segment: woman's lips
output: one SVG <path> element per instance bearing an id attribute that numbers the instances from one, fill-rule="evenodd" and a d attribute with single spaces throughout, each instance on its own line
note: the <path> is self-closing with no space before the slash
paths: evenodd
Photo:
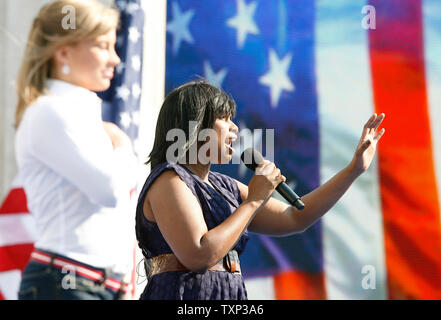
<path id="1" fill-rule="evenodd" d="M 235 151 L 231 146 L 231 145 L 226 144 L 228 152 L 230 155 L 234 153 Z"/>
<path id="2" fill-rule="evenodd" d="M 237 136 L 235 135 L 231 135 L 231 134 L 227 136 L 225 140 L 225 144 L 227 148 L 229 154 L 231 155 L 236 151 L 232 148 L 232 144 L 235 140 L 236 142 Z"/>
<path id="3" fill-rule="evenodd" d="M 106 71 L 108 72 L 104 72 L 104 76 L 107 78 L 112 79 L 114 76 L 114 72 L 112 71 Z"/>

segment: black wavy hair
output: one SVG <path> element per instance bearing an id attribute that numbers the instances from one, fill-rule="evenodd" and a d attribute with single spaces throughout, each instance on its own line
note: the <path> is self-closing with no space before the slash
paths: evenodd
<path id="1" fill-rule="evenodd" d="M 199 132 L 204 129 L 212 128 L 216 119 L 222 118 L 228 116 L 235 117 L 236 113 L 236 104 L 232 98 L 225 92 L 210 84 L 204 79 L 188 82 L 171 91 L 166 97 L 161 107 L 157 121 L 155 135 L 154 144 L 146 164 L 151 164 L 151 170 L 159 164 L 163 162 L 167 161 L 166 156 L 167 149 L 175 142 L 166 140 L 167 133 L 173 129 L 180 129 L 185 132 L 186 142 L 181 151 L 182 155 L 187 156 L 188 151 L 193 144 L 198 142 L 197 139 Z M 191 120 L 196 122 L 193 132 L 189 132 L 189 123 Z"/>

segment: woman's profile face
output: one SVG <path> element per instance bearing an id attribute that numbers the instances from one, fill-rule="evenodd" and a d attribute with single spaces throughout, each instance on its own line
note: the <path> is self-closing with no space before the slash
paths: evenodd
<path id="1" fill-rule="evenodd" d="M 217 159 L 211 159 L 214 163 L 225 164 L 231 161 L 235 151 L 232 147 L 232 142 L 236 140 L 237 138 L 238 127 L 234 123 L 229 115 L 228 116 L 221 118 L 216 119 L 213 128 L 216 133 L 217 139 L 214 143 L 217 150 Z"/>
<path id="2" fill-rule="evenodd" d="M 59 61 L 59 65 L 68 64 L 70 71 L 67 75 L 61 73 L 58 78 L 93 91 L 104 91 L 108 89 L 114 74 L 115 67 L 121 62 L 115 50 L 116 36 L 116 29 L 112 29 L 107 33 L 99 36 L 94 39 L 88 39 L 66 48 L 64 61 Z"/>

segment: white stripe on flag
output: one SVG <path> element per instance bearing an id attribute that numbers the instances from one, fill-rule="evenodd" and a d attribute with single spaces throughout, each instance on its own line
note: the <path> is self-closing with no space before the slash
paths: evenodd
<path id="1" fill-rule="evenodd" d="M 434 162 L 438 191 L 439 202 L 441 205 L 441 116 L 441 32 L 441 3 L 437 0 L 423 0 L 423 19 L 425 50 L 425 65 L 428 100 L 428 108 L 430 117 L 432 142 L 434 157 Z"/>
<path id="2" fill-rule="evenodd" d="M 245 280 L 245 284 L 247 291 L 249 301 L 250 300 L 274 300 L 275 298 L 273 276 L 268 276 L 266 277 L 261 277 L 249 279 Z"/>
<path id="3" fill-rule="evenodd" d="M 35 225 L 35 221 L 31 215 L 27 213 L 19 214 L 4 214 L 0 215 L 0 246 L 16 245 L 19 244 L 32 243 L 35 241 L 37 234 Z"/>
<path id="4" fill-rule="evenodd" d="M 366 3 L 360 0 L 350 1 L 318 0 L 316 11 L 316 51 L 320 130 L 320 171 L 321 183 L 325 182 L 350 162 L 361 134 L 363 125 L 374 111 L 370 74 L 369 51 L 367 32 L 361 25 L 362 18 L 361 9 Z M 334 208 L 322 218 L 324 268 L 326 289 L 328 299 L 385 299 L 387 295 L 382 219 L 379 190 L 377 165 L 375 161 L 369 170 L 357 180 Z M 372 266 L 375 271 L 375 289 L 363 289 L 362 280 L 368 275 L 362 273 L 364 266 Z"/>

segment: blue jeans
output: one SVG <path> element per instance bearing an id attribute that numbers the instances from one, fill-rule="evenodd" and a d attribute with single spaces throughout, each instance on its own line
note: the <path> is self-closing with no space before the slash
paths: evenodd
<path id="1" fill-rule="evenodd" d="M 47 265 L 31 260 L 24 271 L 21 282 L 18 296 L 20 300 L 117 300 L 120 294 L 112 291 L 101 284 L 78 275 L 73 276 L 68 272 L 64 273 L 59 269 L 51 265 Z"/>

